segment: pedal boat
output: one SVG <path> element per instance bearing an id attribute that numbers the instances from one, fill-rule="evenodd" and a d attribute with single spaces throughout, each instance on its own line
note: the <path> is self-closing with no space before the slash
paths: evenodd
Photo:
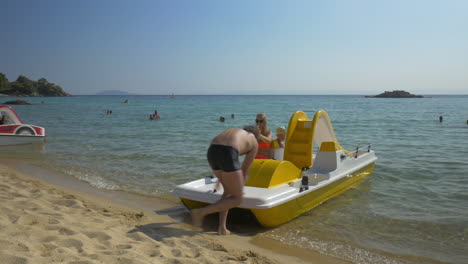
<path id="1" fill-rule="evenodd" d="M 261 225 L 268 227 L 272 227 L 280 225 L 319 205 L 327 200 L 340 194 L 358 184 L 360 180 L 372 173 L 377 158 L 369 143 L 362 147 L 358 147 L 353 151 L 348 151 L 342 148 L 338 142 L 328 115 L 324 110 L 316 111 L 314 118 L 310 121 L 304 112 L 298 111 L 293 114 L 289 121 L 283 160 L 255 159 L 248 172 L 249 177 L 244 188 L 244 198 L 239 208 L 251 211 Z M 217 181 L 213 175 L 208 177 L 176 186 L 172 193 L 180 198 L 184 205 L 189 209 L 199 208 L 218 201 L 223 193 L 222 186 L 220 191 L 214 191 Z M 314 148 L 319 149 L 315 156 Z"/>
<path id="2" fill-rule="evenodd" d="M 0 105 L 0 111 L 1 115 L 6 117 L 1 125 L 0 123 L 0 146 L 5 145 L 11 145 L 26 144 L 38 142 L 43 142 L 46 136 L 44 128 L 38 126 L 25 124 L 20 118 L 14 109 L 8 106 L 4 105 Z"/>

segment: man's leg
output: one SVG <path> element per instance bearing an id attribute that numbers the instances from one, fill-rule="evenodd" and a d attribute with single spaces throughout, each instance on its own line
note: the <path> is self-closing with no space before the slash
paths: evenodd
<path id="1" fill-rule="evenodd" d="M 221 235 L 229 235 L 230 233 L 226 226 L 228 211 L 229 213 L 229 208 L 228 210 L 219 212 L 219 219 L 218 234 Z M 217 176 L 218 180 L 217 188 L 218 187 L 220 186 L 218 185 L 223 185 L 222 178 L 222 171 L 213 171 L 213 173 Z M 229 195 L 225 192 L 223 192 L 223 194 L 220 199 L 224 199 Z M 219 191 L 219 188 L 216 190 Z"/>
<path id="2" fill-rule="evenodd" d="M 226 211 L 231 208 L 238 206 L 242 202 L 243 188 L 243 183 L 244 185 L 242 170 L 231 172 L 222 172 L 218 177 L 223 185 L 224 193 L 220 200 L 215 203 L 202 208 L 192 210 L 192 221 L 195 226 L 201 226 L 205 216 L 212 213 Z M 220 227 L 224 227 L 225 229 L 227 212 L 222 217 L 220 214 Z"/>
<path id="3" fill-rule="evenodd" d="M 218 231 L 218 235 L 229 235 L 230 233 L 230 232 L 227 228 L 226 224 L 227 222 L 227 218 L 229 210 L 228 208 L 228 210 L 222 211 L 219 212 L 219 222 Z M 226 199 L 224 198 L 228 196 L 226 193 L 223 193 L 223 195 L 221 199 Z"/>

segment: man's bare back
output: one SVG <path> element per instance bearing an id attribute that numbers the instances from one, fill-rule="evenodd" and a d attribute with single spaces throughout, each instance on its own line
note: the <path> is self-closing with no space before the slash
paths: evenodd
<path id="1" fill-rule="evenodd" d="M 257 149 L 257 143 L 256 139 L 254 135 L 242 129 L 234 128 L 229 128 L 217 136 L 212 140 L 211 144 L 225 145 L 230 146 L 234 148 L 239 151 L 239 155 L 243 155 Z"/>

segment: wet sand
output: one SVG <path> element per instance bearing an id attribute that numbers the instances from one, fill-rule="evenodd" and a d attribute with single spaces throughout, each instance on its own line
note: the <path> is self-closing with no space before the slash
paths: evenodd
<path id="1" fill-rule="evenodd" d="M 75 264 L 96 263 L 278 263 L 329 263 L 336 264 L 348 262 L 325 256 L 313 251 L 287 247 L 276 241 L 252 235 L 238 234 L 227 236 L 218 236 L 215 231 L 216 223 L 210 223 L 203 233 L 191 227 L 189 212 L 181 206 L 176 197 L 149 197 L 121 192 L 101 190 L 91 187 L 87 183 L 46 170 L 24 161 L 13 159 L 0 159 L 0 239 L 0 258 L 3 263 L 71 263 Z"/>

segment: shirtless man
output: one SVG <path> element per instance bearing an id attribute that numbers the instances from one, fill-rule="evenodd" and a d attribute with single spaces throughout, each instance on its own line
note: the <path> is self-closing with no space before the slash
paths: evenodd
<path id="1" fill-rule="evenodd" d="M 215 203 L 199 209 L 193 209 L 191 213 L 194 226 L 201 227 L 204 217 L 209 214 L 219 212 L 219 220 L 218 235 L 227 235 L 231 233 L 226 227 L 226 222 L 228 210 L 237 206 L 242 202 L 243 196 L 243 187 L 247 179 L 248 170 L 254 159 L 258 149 L 258 145 L 257 141 L 258 135 L 258 128 L 254 126 L 246 126 L 242 129 L 232 128 L 227 129 L 213 139 L 207 153 L 208 161 L 213 172 L 223 186 L 224 192 L 220 200 Z M 239 160 L 239 156 L 246 155 L 241 167 Z"/>

